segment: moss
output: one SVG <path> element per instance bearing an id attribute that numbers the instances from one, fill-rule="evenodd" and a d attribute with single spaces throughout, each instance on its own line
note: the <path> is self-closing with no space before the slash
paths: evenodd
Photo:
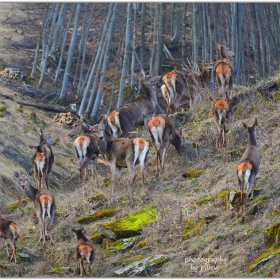
<path id="1" fill-rule="evenodd" d="M 103 209 L 98 211 L 92 215 L 87 215 L 77 219 L 77 222 L 80 223 L 87 224 L 92 222 L 106 217 L 110 217 L 114 215 L 118 210 L 116 209 Z"/>
<path id="2" fill-rule="evenodd" d="M 280 222 L 277 223 L 266 229 L 265 238 L 264 236 L 265 244 L 267 245 L 271 245 L 275 243 L 279 243 L 280 241 Z"/>
<path id="3" fill-rule="evenodd" d="M 110 252 L 114 252 L 127 250 L 132 248 L 137 241 L 139 240 L 139 237 L 137 236 L 135 237 L 133 237 L 120 239 L 116 241 L 112 241 L 109 239 L 104 239 L 102 243 L 102 248 L 105 249 Z"/>
<path id="4" fill-rule="evenodd" d="M 4 115 L 1 111 L 0 113 L 0 117 L 4 117 Z"/>
<path id="5" fill-rule="evenodd" d="M 271 218 L 275 216 L 280 214 L 280 204 L 277 208 L 276 206 L 276 209 L 270 213 L 267 217 L 267 218 Z"/>
<path id="6" fill-rule="evenodd" d="M 145 257 L 141 254 L 137 255 L 136 255 L 132 257 L 124 259 L 126 260 L 120 264 L 122 265 L 120 266 L 125 266 L 137 261 L 138 261 L 144 258 Z"/>
<path id="7" fill-rule="evenodd" d="M 58 267 L 57 268 L 53 268 L 53 272 L 57 274 L 59 274 L 63 273 L 63 268 L 59 267 L 61 268 Z"/>
<path id="8" fill-rule="evenodd" d="M 29 227 L 29 233 L 34 233 L 35 231 L 35 227 L 31 227 L 30 229 Z"/>
<path id="9" fill-rule="evenodd" d="M 60 142 L 60 139 L 57 137 L 55 137 L 54 140 L 55 141 L 58 143 Z"/>
<path id="10" fill-rule="evenodd" d="M 263 209 L 264 203 L 267 199 L 267 196 L 263 196 L 261 197 L 260 197 L 256 200 L 251 209 L 249 213 L 252 215 L 255 215 Z"/>
<path id="11" fill-rule="evenodd" d="M 6 110 L 7 109 L 6 105 L 2 105 L 4 106 L 0 106 L 0 112 L 2 112 Z"/>
<path id="12" fill-rule="evenodd" d="M 206 225 L 206 221 L 204 219 L 200 221 L 196 228 L 196 230 L 195 230 L 197 235 L 201 235 L 204 225 Z"/>
<path id="13" fill-rule="evenodd" d="M 94 233 L 96 234 L 92 234 L 89 239 L 92 241 L 94 242 L 92 243 L 101 244 L 102 244 L 104 237 L 101 233 Z"/>
<path id="14" fill-rule="evenodd" d="M 280 91 L 279 91 L 272 93 L 273 98 L 278 102 L 280 101 Z"/>
<path id="15" fill-rule="evenodd" d="M 57 210 L 55 212 L 55 216 L 58 217 L 62 215 L 62 212 L 61 212 Z"/>
<path id="16" fill-rule="evenodd" d="M 32 112 L 28 114 L 28 118 L 31 119 L 35 119 L 36 117 L 36 113 L 32 111 Z"/>
<path id="17" fill-rule="evenodd" d="M 7 205 L 7 209 L 11 212 L 13 212 L 17 209 L 20 202 L 22 202 L 25 206 L 28 202 L 32 201 L 28 198 L 23 198 L 22 200 L 18 200 L 15 202 L 11 203 Z"/>
<path id="18" fill-rule="evenodd" d="M 213 200 L 214 197 L 212 196 L 207 196 L 209 197 L 205 197 L 201 199 L 196 202 L 199 206 L 200 205 Z"/>
<path id="19" fill-rule="evenodd" d="M 23 113 L 23 111 L 22 107 L 18 107 L 17 109 L 16 107 L 16 111 Z"/>
<path id="20" fill-rule="evenodd" d="M 147 242 L 146 239 L 143 239 L 136 244 L 136 248 L 144 248 L 142 247 L 146 246 Z"/>
<path id="21" fill-rule="evenodd" d="M 192 178 L 199 177 L 202 173 L 204 171 L 197 169 L 192 168 L 187 170 L 183 173 L 182 177 L 183 176 L 185 178 Z"/>
<path id="22" fill-rule="evenodd" d="M 97 194 L 91 197 L 88 197 L 88 202 L 99 201 L 104 201 L 106 200 L 106 196 L 105 198 L 104 194 Z"/>
<path id="23" fill-rule="evenodd" d="M 249 266 L 248 268 L 248 272 L 251 272 L 258 268 L 259 266 L 264 264 L 272 258 L 280 254 L 280 248 L 277 246 L 272 246 L 266 251 L 255 259 Z"/>
<path id="24" fill-rule="evenodd" d="M 110 185 L 111 180 L 108 178 L 104 178 L 103 181 L 103 186 L 106 187 Z"/>
<path id="25" fill-rule="evenodd" d="M 196 122 L 200 122 L 204 120 L 203 119 L 199 117 L 196 118 L 192 121 Z"/>
<path id="26" fill-rule="evenodd" d="M 102 227 L 112 232 L 114 236 L 115 240 L 116 239 L 138 235 L 142 229 L 143 228 L 148 225 L 155 222 L 157 217 L 157 213 L 156 209 L 154 205 L 149 205 L 139 211 L 132 214 L 124 218 L 111 222 L 102 225 Z"/>
<path id="27" fill-rule="evenodd" d="M 0 263 L 0 268 L 7 269 L 8 265 L 6 264 Z"/>
<path id="28" fill-rule="evenodd" d="M 185 222 L 186 225 L 184 230 L 183 233 L 183 237 L 184 239 L 188 239 L 191 236 L 192 232 L 192 231 L 195 227 L 198 222 L 198 220 L 196 219 L 187 219 Z"/>

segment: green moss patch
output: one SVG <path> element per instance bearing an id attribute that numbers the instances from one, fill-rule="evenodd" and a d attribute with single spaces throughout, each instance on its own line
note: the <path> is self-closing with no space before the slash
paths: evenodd
<path id="1" fill-rule="evenodd" d="M 104 237 L 103 234 L 99 233 L 94 233 L 96 234 L 92 234 L 89 239 L 94 243 L 99 244 L 101 245 L 103 241 Z"/>
<path id="2" fill-rule="evenodd" d="M 108 238 L 105 238 L 102 243 L 102 248 L 105 249 L 110 252 L 115 252 L 122 251 L 122 252 L 130 249 L 134 247 L 135 243 L 137 243 L 141 237 L 137 236 L 136 237 L 132 237 L 128 238 L 120 239 L 116 241 L 112 241 Z"/>
<path id="3" fill-rule="evenodd" d="M 271 218 L 276 216 L 280 214 L 280 204 L 277 208 L 276 206 L 276 209 L 270 213 L 267 217 L 267 218 Z"/>
<path id="4" fill-rule="evenodd" d="M 118 210 L 119 209 L 103 209 L 96 212 L 92 215 L 87 215 L 77 219 L 77 223 L 87 224 L 100 219 L 113 216 Z"/>
<path id="5" fill-rule="evenodd" d="M 266 229 L 265 237 L 264 237 L 266 245 L 271 245 L 275 243 L 279 243 L 280 241 L 280 222 L 277 223 Z"/>
<path id="6" fill-rule="evenodd" d="M 265 264 L 267 262 L 271 259 L 275 257 L 280 254 L 280 248 L 276 246 L 272 246 L 266 251 L 255 259 L 249 266 L 248 268 L 248 272 L 252 272 L 255 270 L 261 265 Z"/>
<path id="7" fill-rule="evenodd" d="M 102 233 L 110 238 L 115 239 L 125 238 L 134 236 L 139 235 L 142 229 L 146 226 L 156 221 L 157 213 L 155 205 L 149 205 L 139 211 L 132 214 L 124 218 L 111 222 L 102 225 L 103 230 L 101 229 Z"/>
<path id="8" fill-rule="evenodd" d="M 4 112 L 7 108 L 6 105 L 2 105 L 4 106 L 0 106 L 0 112 Z"/>
<path id="9" fill-rule="evenodd" d="M 182 177 L 183 176 L 185 178 L 194 178 L 199 177 L 202 173 L 204 171 L 197 169 L 192 168 L 187 170 L 183 173 Z"/>
<path id="10" fill-rule="evenodd" d="M 99 201 L 105 201 L 106 199 L 106 197 L 102 194 L 96 194 L 96 195 L 89 197 L 88 196 L 88 200 L 87 198 L 88 202 Z"/>
<path id="11" fill-rule="evenodd" d="M 7 205 L 7 209 L 11 212 L 14 212 L 18 207 L 21 201 L 25 206 L 28 202 L 32 201 L 28 198 L 23 198 L 22 200 L 18 200 L 15 202 L 11 203 Z"/>
<path id="12" fill-rule="evenodd" d="M 23 113 L 23 111 L 22 107 L 19 107 L 15 109 L 17 110 L 15 111 Z"/>
<path id="13" fill-rule="evenodd" d="M 196 219 L 187 219 L 185 222 L 186 225 L 184 230 L 183 233 L 183 238 L 186 239 L 190 238 L 191 234 L 192 236 L 192 231 L 195 227 L 198 222 L 198 220 Z"/>

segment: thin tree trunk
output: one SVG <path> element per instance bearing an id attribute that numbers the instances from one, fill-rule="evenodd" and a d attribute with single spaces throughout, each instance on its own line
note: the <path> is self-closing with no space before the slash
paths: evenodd
<path id="1" fill-rule="evenodd" d="M 141 56 L 140 54 L 141 58 L 141 62 L 143 66 L 145 63 L 145 24 L 146 8 L 146 4 L 144 1 L 142 4 L 141 22 Z"/>
<path id="2" fill-rule="evenodd" d="M 65 30 L 65 32 L 61 48 L 60 58 L 56 72 L 55 78 L 53 84 L 56 85 L 57 85 L 59 74 L 60 76 L 60 72 L 64 55 L 66 44 L 67 43 L 66 40 L 68 36 L 70 25 L 72 21 L 72 17 L 74 13 L 74 9 L 75 5 L 73 3 L 71 9 L 71 10 L 67 26 Z"/>
<path id="3" fill-rule="evenodd" d="M 155 5 L 154 12 L 155 15 L 153 21 L 153 34 L 152 38 L 153 38 L 151 47 L 150 64 L 150 68 L 149 73 L 151 76 L 155 74 L 156 59 L 156 55 L 158 39 L 157 40 L 158 31 L 157 33 L 158 27 L 157 29 L 158 21 L 158 15 L 159 17 L 158 6 L 160 4 L 156 3 Z"/>
<path id="4" fill-rule="evenodd" d="M 124 55 L 122 72 L 120 86 L 119 91 L 119 95 L 117 107 L 119 107 L 121 106 L 123 102 L 123 98 L 125 85 L 125 81 L 128 68 L 128 63 L 130 47 L 130 36 L 131 16 L 131 11 L 132 3 L 127 3 L 127 14 L 126 31 L 125 50 Z"/>
<path id="5" fill-rule="evenodd" d="M 87 83 L 87 85 L 84 92 L 83 97 L 79 110 L 78 114 L 81 115 L 82 115 L 84 110 L 87 99 L 87 98 L 91 84 L 92 84 L 93 78 L 96 72 L 96 69 L 98 65 L 102 51 L 103 47 L 110 21 L 111 21 L 111 16 L 113 12 L 113 3 L 110 3 L 110 5 L 107 18 L 104 27 L 99 45 L 94 63 L 89 76 Z"/>
<path id="6" fill-rule="evenodd" d="M 172 44 L 174 45 L 178 45 L 180 37 L 180 26 L 181 22 L 180 17 L 180 7 L 181 3 L 176 3 L 176 9 L 175 7 L 176 13 L 176 23 L 174 35 L 172 38 Z M 174 4 L 175 6 L 175 3 Z"/>
<path id="7" fill-rule="evenodd" d="M 198 49 L 199 39 L 198 22 L 198 3 L 193 3 L 193 21 L 192 25 L 193 29 L 193 59 L 194 63 L 198 64 Z"/>
<path id="8" fill-rule="evenodd" d="M 65 70 L 63 82 L 61 92 L 59 98 L 61 103 L 65 101 L 65 97 L 68 91 L 68 85 L 70 74 L 72 62 L 73 57 L 76 43 L 78 31 L 79 23 L 80 19 L 80 15 L 82 6 L 82 4 L 78 3 L 77 5 L 75 19 L 75 23 L 71 40 L 68 52 L 68 56 Z"/>
<path id="9" fill-rule="evenodd" d="M 186 62 L 186 18 L 187 4 L 185 3 L 183 3 L 183 10 L 182 27 L 182 71 L 184 67 L 184 66 Z"/>
<path id="10" fill-rule="evenodd" d="M 156 69 L 157 69 L 156 75 L 161 75 L 162 73 L 163 52 L 165 34 L 166 20 L 166 3 L 161 3 L 160 6 L 160 12 L 159 33 L 159 39 L 157 47 L 157 65 Z"/>
<path id="11" fill-rule="evenodd" d="M 237 19 L 238 7 L 238 3 L 231 3 L 232 13 L 232 25 L 231 23 L 232 29 L 232 34 L 231 43 L 232 41 L 231 49 L 235 54 L 236 52 L 236 45 L 237 45 L 236 41 L 237 35 L 236 37 L 237 23 Z M 232 60 L 232 66 L 235 72 L 235 60 Z"/>
<path id="12" fill-rule="evenodd" d="M 241 23 L 243 22 L 241 10 L 242 9 L 242 5 L 239 3 L 237 3 L 236 8 L 237 12 L 236 19 L 237 27 L 238 41 L 237 58 L 237 62 L 235 76 L 235 81 L 238 83 L 240 83 L 240 81 L 239 77 L 241 64 L 242 54 L 241 52 L 242 48 L 242 44 L 243 44 L 242 40 L 241 27 Z"/>
<path id="13" fill-rule="evenodd" d="M 135 56 L 136 40 L 136 25 L 137 15 L 136 4 L 138 3 L 133 3 L 134 10 L 134 14 L 133 31 L 132 48 L 132 52 L 131 69 L 130 87 L 132 91 L 132 95 L 134 95 L 134 76 L 135 60 Z"/>

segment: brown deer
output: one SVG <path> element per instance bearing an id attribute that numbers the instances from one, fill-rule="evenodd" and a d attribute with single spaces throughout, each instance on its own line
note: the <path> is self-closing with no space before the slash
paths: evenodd
<path id="1" fill-rule="evenodd" d="M 253 198 L 253 189 L 256 185 L 256 177 L 259 170 L 260 162 L 261 162 L 260 153 L 256 143 L 256 134 L 255 130 L 258 123 L 256 118 L 252 126 L 248 126 L 243 122 L 243 127 L 248 131 L 250 144 L 245 151 L 238 165 L 237 169 L 237 173 L 238 181 L 241 192 L 242 217 L 242 221 L 245 222 L 245 208 L 248 197 L 251 192 L 251 198 Z M 244 194 L 244 182 L 247 186 L 247 194 Z"/>
<path id="2" fill-rule="evenodd" d="M 161 86 L 161 90 L 163 97 L 165 101 L 166 107 L 166 112 L 168 112 L 169 106 L 169 105 L 171 102 L 169 92 L 167 87 L 165 84 Z"/>
<path id="3" fill-rule="evenodd" d="M 142 126 L 146 126 L 149 120 L 155 113 L 155 109 L 157 102 L 157 90 L 153 85 L 157 83 L 161 79 L 161 75 L 157 77 L 146 77 L 145 79 L 141 79 L 141 88 L 144 94 L 144 96 L 139 97 L 134 100 L 123 105 L 115 110 L 108 116 L 107 121 L 112 131 L 114 138 L 122 137 L 128 137 L 129 133 L 133 130 L 134 125 Z"/>
<path id="4" fill-rule="evenodd" d="M 214 65 L 214 71 L 216 74 L 216 82 L 217 84 L 220 97 L 226 96 L 227 100 L 228 98 L 228 90 L 232 90 L 233 78 L 234 72 L 231 64 L 230 59 L 235 57 L 235 53 L 234 53 L 228 48 L 224 45 L 221 45 L 217 44 L 217 48 L 220 50 L 221 58 L 221 59 L 216 61 Z"/>
<path id="5" fill-rule="evenodd" d="M 105 157 L 109 164 L 111 173 L 111 199 L 114 194 L 115 185 L 116 169 L 118 170 L 118 178 L 117 182 L 118 190 L 119 192 L 119 182 L 121 178 L 123 168 L 128 168 L 131 177 L 130 184 L 130 188 L 132 186 L 136 177 L 135 170 L 135 165 L 139 164 L 141 171 L 141 175 L 142 185 L 144 188 L 144 174 L 147 164 L 147 156 L 149 149 L 149 143 L 141 138 L 136 138 L 132 139 L 126 138 L 121 138 L 111 139 L 105 134 L 103 129 L 104 125 L 99 123 L 99 130 L 97 143 L 100 151 Z"/>
<path id="6" fill-rule="evenodd" d="M 159 115 L 151 118 L 148 124 L 148 127 L 153 146 L 155 150 L 157 162 L 156 171 L 156 177 L 158 177 L 158 160 L 160 163 L 160 170 L 162 175 L 164 171 L 164 167 L 165 157 L 170 144 L 172 144 L 180 155 L 180 148 L 182 147 L 182 143 L 179 134 L 176 134 L 174 121 L 169 117 L 165 115 Z"/>
<path id="7" fill-rule="evenodd" d="M 84 269 L 83 260 L 87 260 L 88 264 L 88 270 L 89 274 L 91 274 L 94 258 L 94 250 L 92 242 L 87 238 L 86 238 L 81 229 L 78 230 L 72 229 L 77 239 L 75 251 L 75 256 L 80 265 L 80 276 L 83 276 L 83 273 L 86 274 Z"/>
<path id="8" fill-rule="evenodd" d="M 37 189 L 32 186 L 29 182 L 29 178 L 32 174 L 32 170 L 25 174 L 19 175 L 19 173 L 14 170 L 14 175 L 18 180 L 20 186 L 26 193 L 29 198 L 33 201 L 35 206 L 36 214 L 39 220 L 40 230 L 40 236 L 39 240 L 43 239 L 43 246 L 45 245 L 45 241 L 47 234 L 47 230 L 49 230 L 51 245 L 53 242 L 50 232 L 53 221 L 55 216 L 55 212 L 56 206 L 54 197 L 49 190 L 45 188 Z"/>
<path id="9" fill-rule="evenodd" d="M 217 130 L 216 135 L 216 148 L 217 148 L 219 152 L 222 146 L 226 146 L 226 121 L 228 121 L 230 114 L 230 107 L 227 101 L 222 99 L 213 100 L 210 96 L 210 98 L 212 102 L 211 106 L 212 112 Z"/>
<path id="10" fill-rule="evenodd" d="M 40 136 L 40 142 L 38 146 L 35 146 L 27 145 L 31 148 L 36 150 L 36 152 L 33 157 L 32 160 L 32 167 L 37 184 L 37 188 L 39 189 L 43 187 L 44 181 L 45 181 L 47 189 L 49 189 L 49 175 L 52 169 L 52 166 L 54 162 L 54 155 L 51 147 L 52 145 L 56 145 L 56 141 L 51 138 L 50 135 L 45 133 L 43 129 L 40 130 L 41 133 Z"/>
<path id="11" fill-rule="evenodd" d="M 11 246 L 13 251 L 11 256 L 10 261 L 14 260 L 16 264 L 16 244 L 20 231 L 18 226 L 13 222 L 9 220 L 5 219 L 0 216 L 0 237 L 1 237 L 5 240 L 5 244 L 8 258 L 9 258 L 8 244 L 8 240 Z"/>

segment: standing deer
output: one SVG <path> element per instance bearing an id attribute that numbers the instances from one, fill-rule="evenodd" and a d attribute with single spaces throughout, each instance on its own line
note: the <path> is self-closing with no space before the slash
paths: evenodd
<path id="1" fill-rule="evenodd" d="M 45 241 L 47 233 L 47 229 L 50 232 L 53 221 L 54 219 L 56 206 L 55 204 L 55 200 L 53 196 L 49 190 L 45 188 L 37 189 L 32 186 L 29 182 L 29 178 L 32 174 L 32 170 L 25 174 L 19 175 L 19 173 L 14 170 L 14 176 L 17 178 L 21 188 L 25 191 L 28 197 L 33 201 L 35 206 L 36 214 L 39 220 L 40 230 L 40 236 L 39 240 L 43 239 L 43 246 L 45 245 Z M 53 245 L 53 241 L 51 235 L 49 232 L 51 242 Z"/>
<path id="2" fill-rule="evenodd" d="M 141 79 L 141 88 L 144 94 L 144 96 L 139 97 L 134 100 L 123 105 L 115 110 L 108 116 L 107 121 L 113 133 L 114 138 L 124 137 L 128 137 L 129 133 L 133 130 L 134 125 L 142 126 L 145 125 L 146 127 L 149 120 L 155 113 L 155 109 L 157 102 L 157 90 L 153 85 L 157 83 L 161 78 L 161 76 L 157 77 L 148 77 L 144 79 Z"/>
<path id="3" fill-rule="evenodd" d="M 43 187 L 44 181 L 45 181 L 47 189 L 49 189 L 49 175 L 52 169 L 52 166 L 54 162 L 54 155 L 51 147 L 52 145 L 56 145 L 56 141 L 51 138 L 50 135 L 45 133 L 43 129 L 40 130 L 41 133 L 40 136 L 40 143 L 38 146 L 34 146 L 28 145 L 32 149 L 36 149 L 36 152 L 32 159 L 32 167 L 37 184 L 37 188 L 39 189 Z"/>
<path id="4" fill-rule="evenodd" d="M 253 189 L 256 185 L 256 178 L 259 168 L 261 160 L 260 155 L 259 149 L 257 148 L 256 139 L 256 134 L 255 129 L 258 123 L 256 118 L 252 126 L 248 126 L 243 122 L 243 127 L 248 131 L 250 144 L 245 151 L 238 165 L 237 169 L 237 173 L 238 181 L 241 192 L 242 217 L 242 221 L 245 222 L 245 208 L 248 197 L 252 192 L 251 197 L 253 199 Z M 244 182 L 247 186 L 247 194 L 244 194 Z"/>
<path id="5" fill-rule="evenodd" d="M 103 125 L 99 124 L 99 130 L 97 143 L 100 151 L 105 157 L 109 164 L 111 173 L 111 198 L 114 194 L 115 185 L 116 169 L 118 170 L 118 178 L 117 182 L 118 190 L 119 192 L 119 182 L 121 178 L 122 174 L 122 168 L 128 168 L 131 178 L 129 187 L 132 186 L 136 177 L 135 170 L 135 165 L 139 164 L 141 171 L 141 175 L 142 185 L 144 188 L 144 174 L 147 164 L 147 156 L 149 149 L 149 143 L 141 138 L 135 138 L 133 139 L 125 138 L 109 139 L 105 133 L 104 135 Z"/>
<path id="6" fill-rule="evenodd" d="M 231 64 L 230 59 L 235 57 L 235 53 L 234 53 L 230 50 L 225 45 L 221 45 L 217 44 L 217 48 L 220 50 L 221 58 L 221 59 L 216 61 L 214 65 L 214 70 L 216 74 L 216 80 L 220 97 L 226 96 L 227 100 L 228 98 L 228 90 L 232 89 L 233 80 L 233 76 L 234 72 Z"/>
<path id="7" fill-rule="evenodd" d="M 75 256 L 80 265 L 80 276 L 83 276 L 83 273 L 86 274 L 84 269 L 83 260 L 87 260 L 88 264 L 88 270 L 89 274 L 91 274 L 94 258 L 94 250 L 92 242 L 86 238 L 81 229 L 78 230 L 72 229 L 77 239 L 75 251 Z"/>
<path id="8" fill-rule="evenodd" d="M 167 87 L 165 84 L 161 86 L 161 91 L 166 104 L 166 111 L 167 113 L 169 109 L 169 105 L 171 102 L 169 92 Z"/>
<path id="9" fill-rule="evenodd" d="M 212 115 L 213 115 L 217 130 L 216 135 L 216 148 L 217 148 L 219 152 L 222 146 L 226 146 L 226 122 L 229 118 L 230 112 L 230 108 L 228 102 L 225 100 L 221 99 L 213 100 L 210 96 L 210 98 L 212 102 L 211 106 L 212 110 Z"/>
<path id="10" fill-rule="evenodd" d="M 162 175 L 164 171 L 164 165 L 166 153 L 169 147 L 170 143 L 172 144 L 179 153 L 180 148 L 182 147 L 182 143 L 179 135 L 176 133 L 174 121 L 169 117 L 165 115 L 159 115 L 151 118 L 148 124 L 148 128 L 150 133 L 151 140 L 156 153 L 157 164 L 156 169 L 156 177 L 158 177 L 158 160 L 160 163 L 160 169 Z"/>
<path id="11" fill-rule="evenodd" d="M 16 244 L 19 234 L 20 231 L 18 226 L 13 222 L 9 220 L 5 219 L 0 216 L 0 237 L 1 237 L 5 240 L 5 244 L 8 258 L 9 258 L 8 244 L 8 240 L 11 246 L 13 251 L 11 256 L 10 261 L 14 260 L 16 264 Z"/>

